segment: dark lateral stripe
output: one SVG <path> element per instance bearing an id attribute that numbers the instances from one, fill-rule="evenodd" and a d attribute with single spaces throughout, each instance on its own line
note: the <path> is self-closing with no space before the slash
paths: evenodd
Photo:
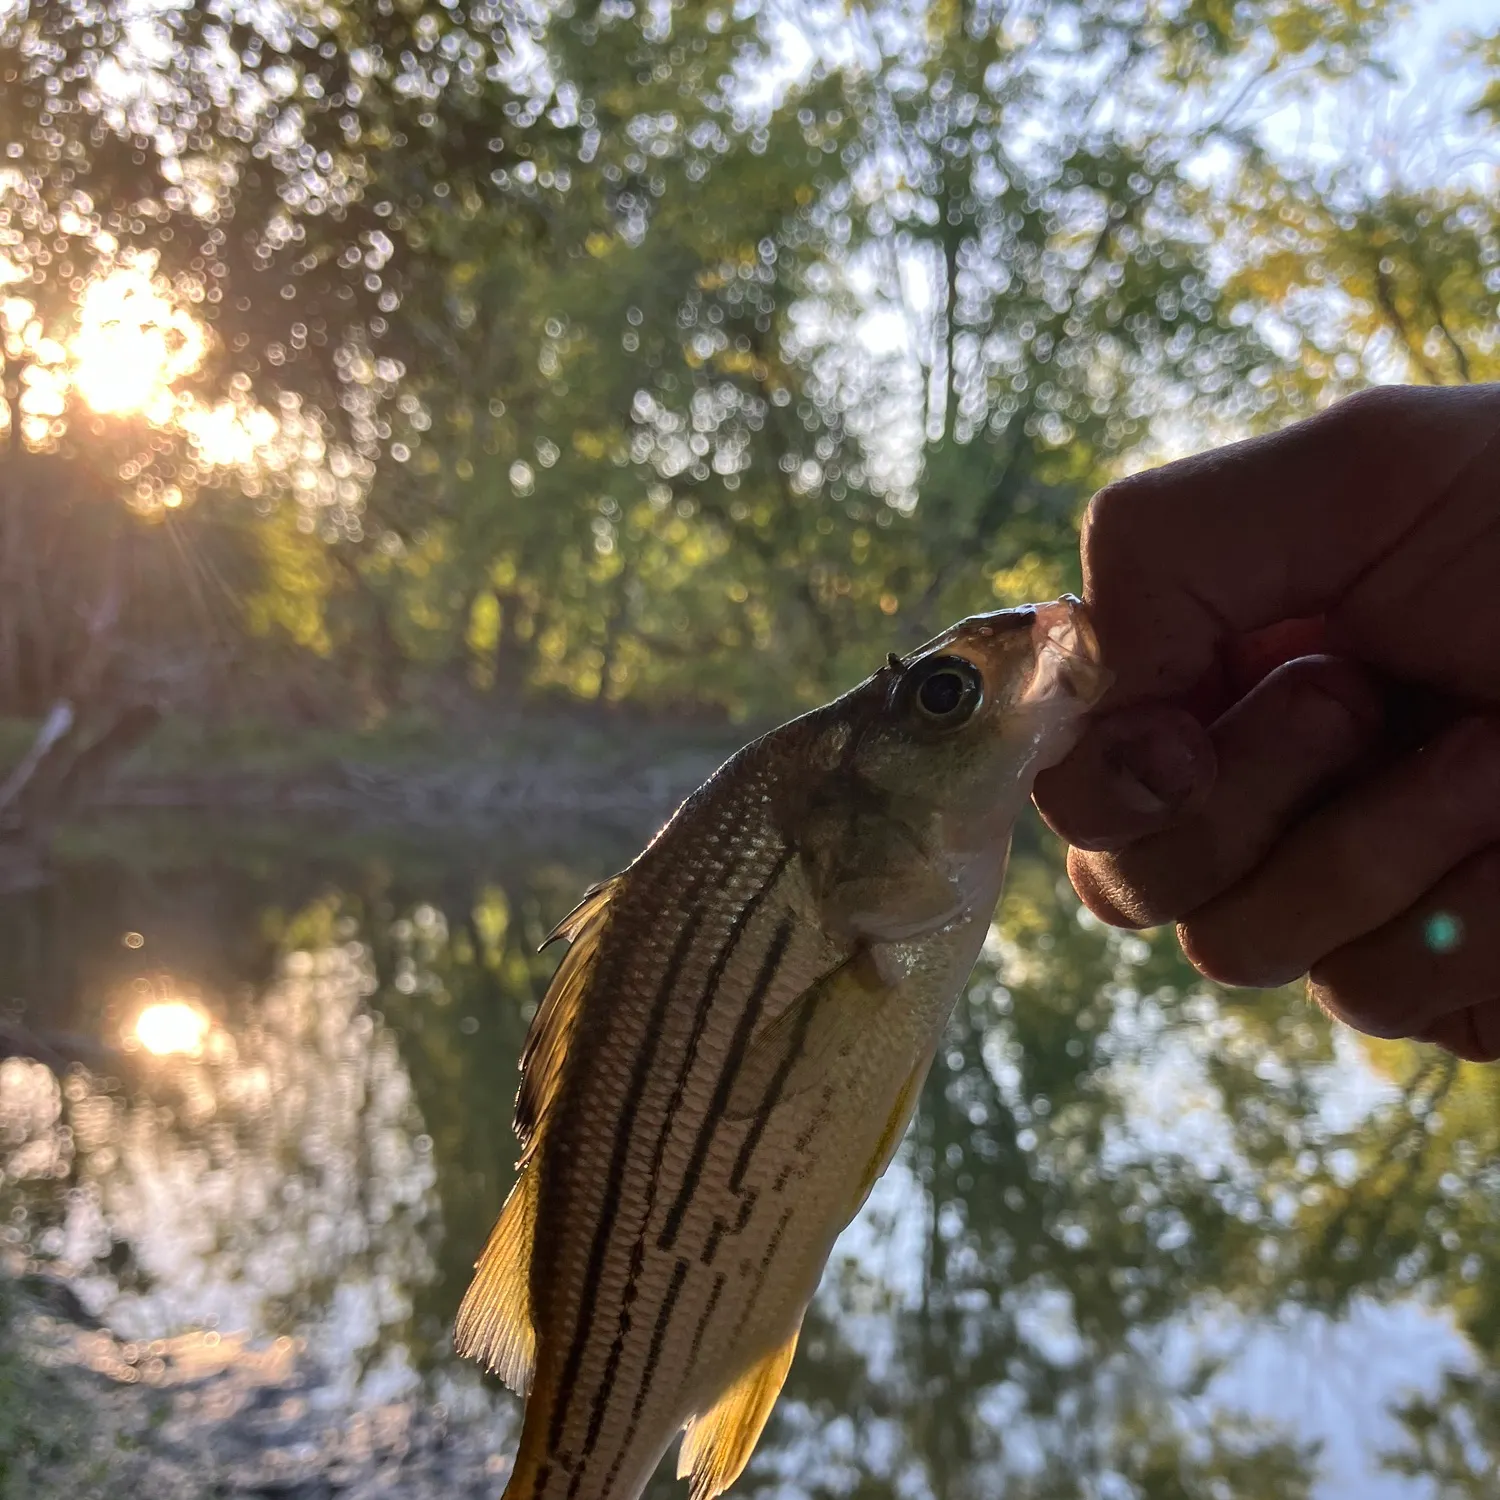
<path id="1" fill-rule="evenodd" d="M 740 1190 L 753 1155 L 776 1107 L 793 1068 L 803 1053 L 814 1015 L 813 1005 L 803 1004 L 787 1053 L 774 1074 L 742 1144 L 730 1177 L 730 1188 L 736 1192 Z"/>
<path id="2" fill-rule="evenodd" d="M 793 1144 L 798 1154 L 805 1154 L 818 1132 L 831 1116 L 835 1091 L 832 1086 L 825 1086 L 822 1092 L 822 1106 Z"/>
<path id="3" fill-rule="evenodd" d="M 677 1259 L 666 1295 L 658 1313 L 649 1348 L 647 1360 L 635 1397 L 627 1429 L 601 1489 L 599 1500 L 607 1500 L 612 1493 L 622 1464 L 637 1434 L 648 1396 L 660 1359 L 666 1333 L 689 1269 L 687 1261 Z"/>
<path id="4" fill-rule="evenodd" d="M 714 1220 L 707 1242 L 700 1256 L 703 1265 L 712 1266 L 726 1234 L 741 1235 L 749 1224 L 759 1195 L 755 1189 L 744 1194 L 735 1223 L 732 1228 L 719 1218 Z"/>
<path id="5" fill-rule="evenodd" d="M 722 1220 L 716 1218 L 710 1229 L 708 1238 L 700 1255 L 701 1263 L 707 1267 L 711 1267 L 716 1257 L 726 1231 L 726 1227 Z"/>
<path id="6" fill-rule="evenodd" d="M 658 1241 L 659 1247 L 665 1250 L 674 1246 L 689 1204 L 695 1192 L 716 1130 L 726 1108 L 735 1079 L 743 1062 L 753 1033 L 794 931 L 794 918 L 785 915 L 779 923 L 737 1025 L 708 1110 L 701 1122 L 687 1169 Z"/>
<path id="7" fill-rule="evenodd" d="M 549 1448 L 554 1455 L 561 1442 L 573 1393 L 598 1306 L 599 1288 L 610 1239 L 620 1207 L 625 1171 L 632 1139 L 631 1126 L 648 1085 L 671 999 L 683 966 L 702 924 L 707 904 L 700 899 L 695 901 L 674 945 L 654 1000 L 636 1056 L 627 1096 L 618 1117 L 600 1221 L 595 1230 L 585 1277 L 580 1316 L 554 1397 L 549 1430 Z M 574 1476 L 576 1483 L 582 1471 L 581 1463 Z"/>
<path id="8" fill-rule="evenodd" d="M 610 1393 L 621 1363 L 632 1324 L 632 1311 L 645 1261 L 646 1243 L 669 1138 L 676 1118 L 684 1102 L 688 1079 L 730 960 L 748 926 L 792 857 L 784 852 L 753 895 L 736 914 L 706 978 L 673 1093 L 655 1142 L 640 1230 L 634 1244 L 616 1332 L 606 1362 L 605 1372 L 595 1391 L 581 1456 L 587 1460 L 597 1446 Z M 644 1385 L 639 1396 L 644 1399 L 646 1392 Z"/>
<path id="9" fill-rule="evenodd" d="M 745 904 L 733 924 L 725 944 L 718 955 L 706 982 L 672 1095 L 657 1141 L 648 1191 L 654 1195 L 671 1133 L 686 1096 L 688 1081 L 712 1013 L 725 970 L 749 924 L 774 889 L 791 860 L 792 854 L 789 850 L 780 856 L 757 891 Z"/>
<path id="10" fill-rule="evenodd" d="M 679 1259 L 675 1265 L 672 1279 L 656 1321 L 645 1367 L 632 1409 L 630 1437 L 634 1437 L 635 1427 L 642 1414 L 659 1360 L 667 1328 L 690 1267 L 685 1260 Z"/>
<path id="11" fill-rule="evenodd" d="M 716 1276 L 706 1305 L 697 1325 L 690 1349 L 687 1367 L 691 1369 L 696 1367 L 705 1333 L 727 1284 L 727 1276 L 721 1272 Z"/>
<path id="12" fill-rule="evenodd" d="M 716 1258 L 719 1249 L 726 1234 L 740 1235 L 748 1227 L 759 1193 L 752 1189 L 744 1194 L 736 1220 L 732 1228 L 721 1219 L 716 1218 L 711 1226 L 709 1236 L 700 1256 L 703 1265 L 711 1266 Z"/>
<path id="13" fill-rule="evenodd" d="M 748 1319 L 757 1306 L 762 1289 L 772 1267 L 785 1232 L 795 1211 L 789 1207 L 781 1215 L 762 1259 L 751 1291 L 745 1299 L 731 1342 L 738 1339 Z"/>

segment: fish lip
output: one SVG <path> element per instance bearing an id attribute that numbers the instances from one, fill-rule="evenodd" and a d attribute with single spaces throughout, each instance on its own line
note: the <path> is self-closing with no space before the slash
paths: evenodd
<path id="1" fill-rule="evenodd" d="M 1115 677 L 1102 663 L 1097 634 L 1084 604 L 1075 596 L 1066 594 L 1054 601 L 1035 607 L 1032 628 L 1037 667 L 1025 698 L 1033 702 L 1064 696 L 1076 697 L 1086 707 L 1092 707 L 1105 693 Z"/>
<path id="2" fill-rule="evenodd" d="M 1060 697 L 1079 701 L 1084 708 L 1092 708 L 1114 682 L 1114 674 L 1103 666 L 1097 636 L 1086 607 L 1077 596 L 1065 594 L 1047 603 L 1023 605 L 971 615 L 882 669 L 898 677 L 905 666 L 967 637 L 989 640 L 1030 630 L 1036 666 L 1021 699 L 1024 704 L 1052 701 Z"/>

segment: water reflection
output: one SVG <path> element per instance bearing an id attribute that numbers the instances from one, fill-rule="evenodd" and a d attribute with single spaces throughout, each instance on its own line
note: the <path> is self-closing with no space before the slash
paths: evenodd
<path id="1" fill-rule="evenodd" d="M 1334 1036 L 1294 992 L 1230 996 L 1198 983 L 1165 937 L 1113 935 L 1077 911 L 1049 849 L 1021 849 L 1005 907 L 898 1160 L 842 1243 L 812 1312 L 782 1405 L 742 1492 L 788 1496 L 1077 1497 L 1374 1497 L 1385 1500 L 1492 1495 L 1500 1440 L 1500 1301 L 1486 1272 L 1500 1249 L 1500 1115 L 1490 1074 L 1421 1049 Z M 202 1328 L 305 1339 L 326 1375 L 321 1401 L 357 1408 L 425 1387 L 476 1394 L 479 1381 L 447 1354 L 447 1329 L 474 1255 L 510 1182 L 515 1056 L 554 957 L 538 958 L 535 943 L 581 888 L 620 860 L 580 839 L 560 852 L 395 860 L 362 854 L 310 881 L 299 851 L 226 870 L 187 860 L 144 881 L 130 861 L 98 855 L 70 870 L 63 909 L 107 913 L 108 921 L 53 925 L 67 959 L 35 950 L 11 982 L 31 1027 L 136 1044 L 111 1067 L 57 1071 L 14 1057 L 0 1064 L 0 1234 L 8 1254 L 66 1270 L 90 1307 L 124 1338 L 161 1339 Z M 189 884 L 199 919 L 185 922 L 173 896 Z M 42 926 L 36 912 L 11 908 L 0 924 Z M 652 1495 L 681 1494 L 665 1472 Z"/>

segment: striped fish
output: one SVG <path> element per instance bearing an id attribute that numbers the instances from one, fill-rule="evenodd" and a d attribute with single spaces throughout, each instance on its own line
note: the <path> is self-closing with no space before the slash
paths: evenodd
<path id="1" fill-rule="evenodd" d="M 697 1500 L 723 1493 L 747 1464 L 792 1362 L 803 1314 L 835 1241 L 889 1162 L 907 1126 L 948 1016 L 980 950 L 1000 893 L 1012 825 L 1038 769 L 1063 755 L 1104 682 L 1091 632 L 1076 600 L 973 616 L 836 700 L 777 729 L 738 753 L 696 791 L 625 872 L 591 891 L 554 933 L 571 944 L 535 1017 L 524 1051 L 515 1125 L 522 1147 L 519 1172 L 457 1317 L 455 1343 L 527 1397 L 518 1455 L 502 1500 L 637 1500 L 676 1432 L 686 1426 L 678 1468 Z"/>

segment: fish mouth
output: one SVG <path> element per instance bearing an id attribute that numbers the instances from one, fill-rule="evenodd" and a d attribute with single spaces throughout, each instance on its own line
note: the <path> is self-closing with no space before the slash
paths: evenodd
<path id="1" fill-rule="evenodd" d="M 1033 704 L 1063 698 L 1077 699 L 1082 707 L 1089 708 L 1098 702 L 1114 678 L 1102 664 L 1097 637 L 1084 605 L 1073 595 L 1065 595 L 1054 601 L 1034 607 L 1031 634 L 1036 666 L 1022 700 Z"/>

